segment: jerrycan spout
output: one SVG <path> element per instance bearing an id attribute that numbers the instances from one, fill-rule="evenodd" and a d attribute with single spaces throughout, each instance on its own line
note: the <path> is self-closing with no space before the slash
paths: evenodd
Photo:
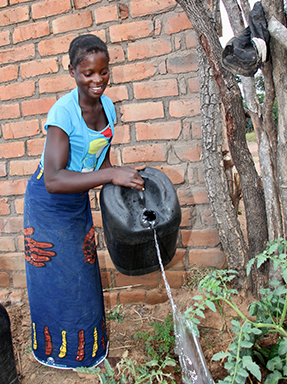
<path id="1" fill-rule="evenodd" d="M 152 210 L 148 210 L 145 208 L 144 208 L 141 220 L 141 225 L 145 228 L 149 227 L 150 228 L 155 228 L 155 227 L 158 222 L 158 220 L 156 212 Z"/>

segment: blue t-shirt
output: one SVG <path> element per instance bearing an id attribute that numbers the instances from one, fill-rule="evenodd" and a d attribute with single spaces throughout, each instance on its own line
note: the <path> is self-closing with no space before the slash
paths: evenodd
<path id="1" fill-rule="evenodd" d="M 84 120 L 78 99 L 78 88 L 76 88 L 59 99 L 52 107 L 48 113 L 46 123 L 44 127 L 47 131 L 48 126 L 57 126 L 67 133 L 70 145 L 68 162 L 66 169 L 79 172 L 84 172 L 98 170 L 101 166 L 104 160 L 114 134 L 114 125 L 116 118 L 115 108 L 111 100 L 105 95 L 101 95 L 101 101 L 103 108 L 108 120 L 108 126 L 101 131 L 96 131 L 88 128 Z M 41 160 L 41 165 L 44 166 L 44 159 L 45 145 Z"/>

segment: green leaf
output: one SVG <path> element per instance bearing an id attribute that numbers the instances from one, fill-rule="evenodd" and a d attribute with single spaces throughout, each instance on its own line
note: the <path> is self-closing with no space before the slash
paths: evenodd
<path id="1" fill-rule="evenodd" d="M 201 301 L 203 298 L 203 296 L 201 295 L 196 295 L 191 299 Z"/>
<path id="2" fill-rule="evenodd" d="M 287 352 L 287 338 L 285 338 L 278 341 L 279 345 L 278 354 L 281 356 L 286 354 Z"/>
<path id="3" fill-rule="evenodd" d="M 249 275 L 251 270 L 252 266 L 254 263 L 256 259 L 254 258 L 250 260 L 247 265 L 247 277 Z"/>
<path id="4" fill-rule="evenodd" d="M 258 381 L 261 381 L 261 372 L 258 365 L 254 362 L 253 362 L 251 357 L 249 356 L 243 356 L 242 360 L 243 364 L 243 368 L 244 366 L 250 373 L 256 377 Z"/>
<path id="5" fill-rule="evenodd" d="M 250 342 L 245 340 L 242 340 L 240 344 L 240 345 L 242 348 L 246 348 L 248 349 L 252 347 L 253 345 L 254 344 Z"/>
<path id="6" fill-rule="evenodd" d="M 265 255 L 261 254 L 257 257 L 257 268 L 259 268 L 266 260 L 267 259 Z"/>
<path id="7" fill-rule="evenodd" d="M 225 358 L 229 356 L 230 354 L 227 352 L 219 352 L 217 353 L 212 356 L 212 360 L 217 361 Z"/>
<path id="8" fill-rule="evenodd" d="M 205 303 L 207 307 L 213 311 L 214 312 L 216 312 L 216 307 L 214 303 L 212 301 L 208 300 L 205 302 Z"/>
<path id="9" fill-rule="evenodd" d="M 282 274 L 282 276 L 284 280 L 284 281 L 287 285 L 287 269 L 285 269 Z"/>
<path id="10" fill-rule="evenodd" d="M 267 376 L 266 381 L 265 379 L 265 384 L 277 384 L 282 377 L 282 375 L 279 371 L 275 371 L 273 372 Z"/>

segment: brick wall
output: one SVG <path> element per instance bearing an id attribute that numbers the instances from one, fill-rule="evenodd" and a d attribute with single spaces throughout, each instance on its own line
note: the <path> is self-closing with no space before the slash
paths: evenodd
<path id="1" fill-rule="evenodd" d="M 115 165 L 144 164 L 161 169 L 171 179 L 177 191 L 182 209 L 182 220 L 176 255 L 166 270 L 168 279 L 173 289 L 182 286 L 185 272 L 191 264 L 221 266 L 224 262 L 224 256 L 219 247 L 219 240 L 210 211 L 204 184 L 201 155 L 199 84 L 197 76 L 196 43 L 195 33 L 185 14 L 175 0 L 33 0 L 0 0 L 0 213 L 0 299 L 5 299 L 9 294 L 11 300 L 18 300 L 25 289 L 25 280 L 22 221 L 24 192 L 27 181 L 37 166 L 45 138 L 43 127 L 47 112 L 57 99 L 75 86 L 74 81 L 68 74 L 68 49 L 70 41 L 78 35 L 89 32 L 97 35 L 107 43 L 111 58 L 111 85 L 105 93 L 114 101 L 118 120 L 112 153 L 112 161 Z M 133 288 L 117 289 L 105 292 L 106 298 L 111 304 L 144 301 L 151 303 L 166 299 L 160 272 L 140 277 L 126 277 L 115 270 L 105 247 L 98 199 L 100 190 L 94 190 L 90 193 L 96 231 L 99 259 L 104 287 L 114 287 L 133 286 Z"/>

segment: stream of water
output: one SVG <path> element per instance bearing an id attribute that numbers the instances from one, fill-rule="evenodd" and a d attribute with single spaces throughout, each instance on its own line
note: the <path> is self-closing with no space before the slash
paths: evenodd
<path id="1" fill-rule="evenodd" d="M 162 261 L 156 231 L 153 227 L 156 250 L 159 262 L 168 296 L 171 303 L 173 313 L 175 340 L 175 352 L 179 357 L 182 373 L 182 380 L 184 384 L 214 384 L 214 382 L 207 367 L 205 359 L 196 333 L 192 322 L 184 317 L 176 306 L 172 296 L 170 287 L 167 280 Z"/>

